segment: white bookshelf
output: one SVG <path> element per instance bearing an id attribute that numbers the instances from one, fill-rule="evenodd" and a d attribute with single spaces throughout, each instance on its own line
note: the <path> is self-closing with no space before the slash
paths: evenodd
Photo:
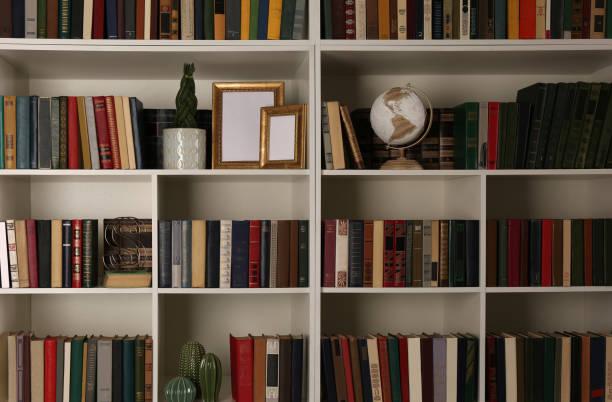
<path id="1" fill-rule="evenodd" d="M 229 333 L 249 334 L 303 333 L 309 337 L 309 402 L 320 400 L 319 335 L 339 331 L 361 334 L 372 332 L 470 332 L 480 337 L 479 398 L 484 401 L 484 336 L 488 329 L 607 329 L 611 326 L 612 288 L 603 287 L 551 288 L 485 288 L 485 219 L 505 216 L 530 217 L 612 217 L 612 170 L 402 171 L 323 171 L 320 165 L 320 109 L 322 100 L 340 100 L 352 109 L 369 106 L 377 95 L 389 87 L 410 82 L 427 91 L 436 107 L 450 107 L 467 100 L 512 100 L 518 88 L 540 81 L 612 80 L 612 40 L 556 41 L 333 41 L 314 39 L 302 41 L 109 41 L 0 39 L 0 93 L 23 95 L 72 95 L 109 94 L 138 96 L 147 108 L 172 108 L 184 62 L 194 62 L 199 108 L 211 108 L 211 84 L 215 81 L 283 80 L 286 84 L 286 102 L 309 104 L 308 168 L 303 170 L 272 170 L 100 171 L 0 170 L 0 218 L 104 218 L 135 216 L 154 220 L 179 218 L 228 219 L 307 219 L 310 223 L 310 288 L 289 289 L 158 289 L 155 267 L 152 289 L 26 289 L 0 290 L 0 332 L 28 328 L 40 334 L 151 334 L 154 339 L 154 387 L 156 400 L 161 401 L 164 383 L 176 373 L 178 349 L 185 340 L 195 339 L 220 356 L 226 377 L 220 400 L 231 401 L 229 371 Z M 480 219 L 480 286 L 475 288 L 321 289 L 321 219 L 336 218 Z M 319 32 L 319 18 L 310 18 L 310 33 Z M 310 2 L 310 16 L 319 16 L 318 2 Z M 6 400 L 6 390 L 0 390 L 0 401 Z"/>

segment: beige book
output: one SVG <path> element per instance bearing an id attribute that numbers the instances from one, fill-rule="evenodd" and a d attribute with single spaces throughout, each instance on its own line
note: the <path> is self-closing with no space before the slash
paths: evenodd
<path id="1" fill-rule="evenodd" d="M 181 40 L 194 40 L 194 0 L 180 0 L 181 8 L 180 7 L 181 23 Z"/>
<path id="2" fill-rule="evenodd" d="M 407 39 L 407 9 L 406 11 L 407 4 L 407 0 L 398 0 L 397 5 L 398 22 L 397 20 L 398 28 L 398 39 L 403 40 Z"/>
<path id="3" fill-rule="evenodd" d="M 86 110 L 85 97 L 81 96 L 77 97 L 78 114 L 81 148 L 81 153 L 83 164 L 83 169 L 92 169 L 92 165 L 90 149 L 88 127 L 87 115 Z"/>
<path id="4" fill-rule="evenodd" d="M 52 220 L 51 225 L 51 288 L 62 288 L 62 220 Z"/>
<path id="5" fill-rule="evenodd" d="M 123 107 L 123 100 L 121 96 L 115 96 L 114 98 L 115 112 L 119 145 L 120 161 L 121 169 L 128 169 L 129 167 L 126 133 L 125 128 L 125 121 Z"/>
<path id="6" fill-rule="evenodd" d="M 144 40 L 150 40 L 151 38 L 151 0 L 145 0 L 144 2 L 145 6 L 145 10 L 144 19 L 145 17 L 144 26 Z M 156 39 L 158 38 L 154 38 L 152 39 Z"/>
<path id="7" fill-rule="evenodd" d="M 570 402 L 571 386 L 571 338 L 568 336 L 563 336 L 562 339 L 561 366 L 561 379 L 560 402 Z M 607 354 L 611 352 L 610 349 L 606 348 Z M 607 342 L 606 346 L 610 345 Z"/>
<path id="8" fill-rule="evenodd" d="M 348 287 L 348 219 L 338 219 L 336 226 L 335 272 L 335 287 L 339 288 L 344 287 Z"/>
<path id="9" fill-rule="evenodd" d="M 30 377 L 31 401 L 44 401 L 44 339 L 41 339 L 32 337 L 30 344 Z"/>
<path id="10" fill-rule="evenodd" d="M 431 241 L 431 256 L 432 274 L 430 286 L 433 287 L 439 287 L 440 273 L 439 253 L 440 245 L 440 224 L 439 220 L 432 220 L 431 223 L 432 232 Z"/>
<path id="11" fill-rule="evenodd" d="M 332 156 L 334 169 L 345 169 L 345 162 L 344 149 L 342 135 L 342 131 L 340 111 L 340 104 L 336 101 L 327 102 L 329 129 L 331 140 Z"/>
<path id="12" fill-rule="evenodd" d="M 63 385 L 63 402 L 70 402 L 70 373 L 71 351 L 71 338 L 66 338 L 64 345 L 64 362 Z"/>
<path id="13" fill-rule="evenodd" d="M 506 402 L 517 402 L 517 388 L 518 386 L 516 352 L 516 338 L 508 335 L 504 333 L 505 365 Z"/>
<path id="14" fill-rule="evenodd" d="M 366 0 L 355 0 L 355 22 L 356 40 L 366 40 Z"/>
<path id="15" fill-rule="evenodd" d="M 87 371 L 87 362 L 88 346 L 87 337 L 86 337 L 83 346 L 82 367 L 82 371 L 81 394 L 81 402 L 86 402 L 86 391 L 87 375 L 86 377 Z"/>
<path id="16" fill-rule="evenodd" d="M 17 352 L 16 333 L 10 333 L 7 335 L 6 352 L 7 360 L 8 364 L 2 364 L 3 369 L 0 369 L 0 374 L 3 374 L 2 370 L 4 369 L 8 371 L 8 373 L 0 378 L 0 385 L 3 385 L 2 389 L 8 389 L 8 402 L 17 402 L 17 375 L 16 371 L 17 365 Z M 8 385 L 1 383 L 8 380 Z"/>
<path id="17" fill-rule="evenodd" d="M 562 276 L 563 286 L 566 287 L 570 286 L 571 282 L 571 219 L 563 219 L 563 274 Z"/>
<path id="18" fill-rule="evenodd" d="M 232 220 L 221 220 L 220 223 L 220 288 L 231 288 L 231 261 L 232 239 Z M 272 270 L 270 270 L 270 278 L 272 278 Z M 273 275 L 276 276 L 276 268 Z M 272 287 L 272 280 L 270 283 L 270 287 Z"/>
<path id="19" fill-rule="evenodd" d="M 367 339 L 367 345 L 370 375 L 371 382 L 372 396 L 373 401 L 378 402 L 383 402 L 382 392 L 382 388 L 380 368 L 378 352 L 377 339 L 375 336 L 371 335 Z"/>
<path id="20" fill-rule="evenodd" d="M 93 0 L 84 0 L 83 5 L 83 39 L 92 39 L 93 19 Z"/>
<path id="21" fill-rule="evenodd" d="M 461 0 L 459 10 L 460 17 L 459 22 L 459 39 L 464 40 L 469 40 L 470 28 L 470 0 Z"/>
<path id="22" fill-rule="evenodd" d="M 449 336 L 446 340 L 446 379 L 452 379 L 457 378 L 457 369 L 458 347 L 458 339 L 453 336 Z M 446 402 L 457 402 L 457 381 L 446 381 Z"/>
<path id="23" fill-rule="evenodd" d="M 384 220 L 375 220 L 373 223 L 373 287 L 378 288 L 383 288 L 384 255 Z"/>
<path id="24" fill-rule="evenodd" d="M 19 288 L 28 288 L 29 286 L 28 252 L 27 247 L 27 236 L 25 220 L 15 220 L 16 239 L 17 251 L 17 257 L 19 281 Z"/>
<path id="25" fill-rule="evenodd" d="M 410 386 L 409 392 L 410 401 L 422 401 L 422 391 L 421 368 L 421 355 L 420 338 L 417 336 L 412 336 L 407 339 L 408 347 L 409 382 Z"/>
<path id="26" fill-rule="evenodd" d="M 192 223 L 192 288 L 203 288 L 205 285 L 205 260 L 206 238 L 206 231 L 205 229 L 206 225 L 204 220 L 193 220 Z"/>
<path id="27" fill-rule="evenodd" d="M 132 123 L 130 106 L 129 97 L 123 96 L 122 98 L 126 137 L 128 160 L 129 169 L 136 169 L 135 151 L 134 144 L 134 140 Z"/>
<path id="28" fill-rule="evenodd" d="M 423 40 L 432 40 L 432 0 L 423 0 Z"/>
<path id="29" fill-rule="evenodd" d="M 536 0 L 536 29 L 535 33 L 536 35 L 536 39 L 546 39 L 546 0 Z"/>

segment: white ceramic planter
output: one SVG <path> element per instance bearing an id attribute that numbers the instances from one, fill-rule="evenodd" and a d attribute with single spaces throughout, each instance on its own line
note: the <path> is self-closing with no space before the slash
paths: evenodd
<path id="1" fill-rule="evenodd" d="M 204 169 L 206 156 L 206 130 L 195 128 L 169 128 L 163 130 L 163 163 L 164 169 Z"/>

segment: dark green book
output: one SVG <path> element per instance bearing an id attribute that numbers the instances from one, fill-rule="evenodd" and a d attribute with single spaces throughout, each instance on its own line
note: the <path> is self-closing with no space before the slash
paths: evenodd
<path id="1" fill-rule="evenodd" d="M 605 286 L 604 255 L 604 250 L 605 246 L 604 237 L 604 231 L 605 219 L 593 219 L 592 222 L 592 286 Z"/>
<path id="2" fill-rule="evenodd" d="M 332 39 L 333 24 L 332 21 L 332 0 L 323 0 L 322 5 L 323 3 L 323 8 L 322 13 L 323 17 L 322 32 L 322 39 Z M 376 39 L 368 37 L 367 39 Z"/>
<path id="3" fill-rule="evenodd" d="M 544 348 L 544 361 L 543 390 L 544 402 L 555 402 L 555 344 L 556 342 L 554 337 L 545 334 L 543 338 Z"/>
<path id="4" fill-rule="evenodd" d="M 575 164 L 583 128 L 583 121 L 585 114 L 587 105 L 587 101 L 589 97 L 590 87 L 589 83 L 580 82 L 578 85 L 575 103 L 572 111 L 571 112 L 572 122 L 571 122 L 563 155 L 562 168 L 569 169 L 574 168 Z"/>
<path id="5" fill-rule="evenodd" d="M 605 286 L 612 286 L 612 219 L 605 219 L 604 224 L 604 270 Z"/>
<path id="6" fill-rule="evenodd" d="M 607 0 L 606 3 L 606 15 L 605 19 L 606 23 L 605 30 L 605 36 L 608 40 L 612 38 L 612 0 Z"/>
<path id="7" fill-rule="evenodd" d="M 583 244 L 584 240 L 583 231 L 583 221 L 580 219 L 572 219 L 571 224 L 571 286 L 584 286 L 584 265 L 583 267 L 584 260 L 583 256 L 584 256 Z"/>
<path id="8" fill-rule="evenodd" d="M 497 265 L 497 282 L 499 287 L 504 287 L 508 286 L 507 261 L 507 255 L 508 251 L 507 246 L 508 241 L 507 224 L 507 219 L 500 219 L 498 222 L 498 232 L 497 237 L 498 241 L 497 248 L 497 254 L 498 258 Z"/>
<path id="9" fill-rule="evenodd" d="M 309 239 L 308 220 L 300 220 L 298 223 L 298 287 L 308 287 L 309 259 Z"/>
<path id="10" fill-rule="evenodd" d="M 585 115 L 584 113 L 582 133 L 579 142 L 575 165 L 574 167 L 580 169 L 585 168 L 587 153 L 592 135 L 592 131 L 595 119 L 595 116 L 602 86 L 601 83 L 593 83 L 586 102 Z"/>
<path id="11" fill-rule="evenodd" d="M 532 340 L 533 344 L 533 353 L 532 357 L 533 363 L 532 365 L 533 369 L 533 398 L 529 401 L 538 402 L 544 402 L 544 362 L 545 351 L 544 344 L 544 338 L 538 335 L 534 335 Z"/>
<path id="12" fill-rule="evenodd" d="M 578 92 L 578 83 L 571 83 L 568 92 L 569 100 L 566 111 L 562 120 L 559 132 L 559 140 L 554 158 L 554 168 L 559 169 L 563 167 L 563 159 L 566 146 L 568 141 L 573 115 L 577 106 L 577 101 L 576 96 Z"/>
<path id="13" fill-rule="evenodd" d="M 449 272 L 450 286 L 458 287 L 462 287 L 466 286 L 466 253 L 467 249 L 466 244 L 466 225 L 464 220 L 451 220 L 449 224 Z"/>
<path id="14" fill-rule="evenodd" d="M 145 336 L 137 336 L 135 339 L 135 347 L 134 370 L 134 375 L 135 397 L 136 402 L 144 402 L 145 398 Z"/>
<path id="15" fill-rule="evenodd" d="M 214 0 L 204 0 L 204 34 L 206 40 L 214 40 Z M 253 13 L 251 10 L 251 15 Z M 256 1 L 258 0 L 251 0 Z"/>
<path id="16" fill-rule="evenodd" d="M 571 356 L 570 361 L 571 367 L 570 372 L 570 401 L 581 401 L 582 369 L 582 338 L 575 333 L 570 333 L 571 339 Z"/>
<path id="17" fill-rule="evenodd" d="M 390 333 L 387 337 L 387 344 L 389 364 L 389 373 L 391 385 L 392 397 L 392 402 L 402 402 L 401 382 L 400 378 L 399 345 L 398 339 Z"/>
<path id="18" fill-rule="evenodd" d="M 37 38 L 47 38 L 47 13 L 46 6 L 47 0 L 37 0 Z"/>
<path id="19" fill-rule="evenodd" d="M 505 121 L 506 130 L 505 131 L 505 139 L 506 137 L 505 146 L 503 167 L 507 169 L 515 168 L 514 163 L 516 156 L 518 129 L 518 104 L 514 102 L 509 102 L 507 106 Z"/>
<path id="20" fill-rule="evenodd" d="M 296 4 L 296 0 L 283 0 L 282 5 L 281 23 L 280 40 L 290 40 L 293 36 L 294 20 Z"/>
<path id="21" fill-rule="evenodd" d="M 476 102 L 467 102 L 454 108 L 455 118 L 453 128 L 453 134 L 455 142 L 455 169 L 478 169 L 478 118 L 479 104 Z"/>
<path id="22" fill-rule="evenodd" d="M 552 120 L 550 127 L 550 132 L 548 138 L 548 144 L 546 148 L 546 153 L 543 167 L 547 169 L 551 169 L 555 167 L 555 160 L 564 123 L 568 120 L 569 108 L 570 107 L 571 93 L 575 88 L 575 84 L 559 83 L 557 86 L 557 90 L 556 94 Z"/>
<path id="23" fill-rule="evenodd" d="M 59 169 L 68 169 L 68 96 L 60 96 L 59 99 Z"/>
<path id="24" fill-rule="evenodd" d="M 497 156 L 497 167 L 502 169 L 506 168 L 505 163 L 505 151 L 507 140 L 506 130 L 507 128 L 506 122 L 507 110 L 508 103 L 500 103 L 499 107 L 498 124 L 498 133 Z"/>
<path id="25" fill-rule="evenodd" d="M 479 374 L 478 367 L 478 339 L 475 337 L 470 335 L 466 335 L 466 356 L 465 379 L 465 402 L 476 402 L 478 393 L 478 382 L 477 378 Z"/>
<path id="26" fill-rule="evenodd" d="M 610 97 L 612 86 L 608 83 L 602 83 L 599 99 L 596 110 L 593 125 L 591 132 L 591 136 L 586 156 L 585 164 L 585 168 L 591 169 L 595 167 L 596 158 L 603 131 L 604 124 L 608 110 Z"/>
<path id="27" fill-rule="evenodd" d="M 539 138 L 537 148 L 535 167 L 537 169 L 543 169 L 549 139 L 557 91 L 557 84 L 546 84 L 546 98 L 543 111 Z"/>
<path id="28" fill-rule="evenodd" d="M 529 222 L 529 286 L 541 286 L 542 281 L 541 280 L 542 276 L 541 269 L 541 250 L 542 246 L 541 237 L 542 232 L 541 227 L 541 221 L 537 219 L 530 219 Z"/>
<path id="29" fill-rule="evenodd" d="M 543 123 L 544 109 L 546 104 L 548 85 L 541 83 L 537 83 L 519 90 L 517 94 L 516 101 L 520 103 L 527 103 L 532 105 L 532 118 L 527 147 L 527 154 L 525 160 L 525 168 L 530 169 L 534 169 L 536 166 L 536 161 L 538 153 L 541 129 Z"/>
<path id="30" fill-rule="evenodd" d="M 59 16 L 58 14 L 59 24 L 58 26 L 59 30 L 59 39 L 71 39 L 71 0 L 59 0 Z"/>
<path id="31" fill-rule="evenodd" d="M 531 119 L 532 109 L 532 105 L 528 103 L 517 103 L 518 107 L 518 120 L 516 156 L 514 163 L 514 167 L 517 169 L 522 169 L 525 167 L 525 163 L 527 152 L 529 130 Z"/>
<path id="32" fill-rule="evenodd" d="M 81 402 L 82 397 L 83 377 L 83 358 L 85 337 L 77 336 L 71 340 L 70 376 L 70 387 L 69 398 L 70 402 Z"/>
<path id="33" fill-rule="evenodd" d="M 122 360 L 122 402 L 135 402 L 135 337 L 123 337 Z"/>
<path id="34" fill-rule="evenodd" d="M 525 397 L 524 401 L 534 401 L 534 349 L 535 351 L 534 339 L 529 334 L 525 337 L 524 346 L 524 393 Z"/>
<path id="35" fill-rule="evenodd" d="M 258 25 L 259 1 L 260 0 L 250 0 L 250 7 L 249 30 L 249 40 L 257 40 Z"/>

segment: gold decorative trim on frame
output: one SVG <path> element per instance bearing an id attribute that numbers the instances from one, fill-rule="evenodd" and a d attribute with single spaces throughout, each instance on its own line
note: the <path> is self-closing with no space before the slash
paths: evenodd
<path id="1" fill-rule="evenodd" d="M 306 147 L 307 125 L 307 113 L 308 109 L 306 104 L 293 105 L 274 107 L 265 107 L 261 109 L 260 162 L 262 168 L 281 169 L 304 169 L 306 164 Z M 294 160 L 269 160 L 270 132 L 270 121 L 271 117 L 282 116 L 287 116 L 290 115 L 295 116 L 294 147 Z"/>
<path id="2" fill-rule="evenodd" d="M 222 96 L 224 92 L 274 92 L 274 97 L 275 107 L 284 105 L 284 96 L 285 86 L 283 81 L 274 81 L 270 82 L 213 82 L 212 101 L 212 169 L 242 169 L 259 168 L 261 165 L 261 150 L 259 161 L 232 161 L 226 162 L 222 161 L 222 128 L 223 98 Z M 260 133 L 260 144 L 261 142 L 261 131 Z"/>

